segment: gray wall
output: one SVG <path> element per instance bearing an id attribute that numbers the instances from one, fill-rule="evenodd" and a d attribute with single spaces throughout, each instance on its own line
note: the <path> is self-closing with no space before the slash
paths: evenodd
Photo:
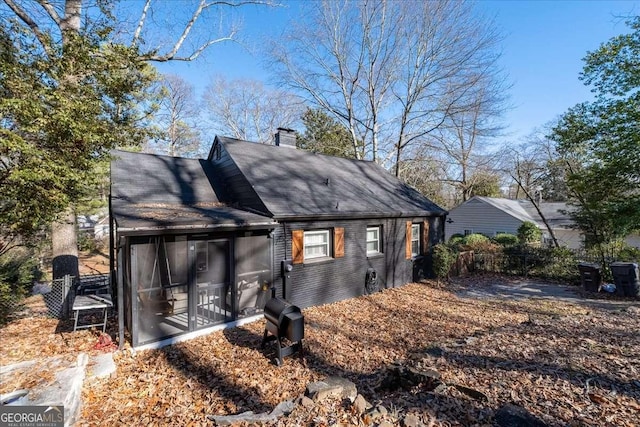
<path id="1" fill-rule="evenodd" d="M 294 222 L 282 223 L 274 232 L 274 280 L 277 296 L 284 297 L 292 303 L 301 307 L 306 307 L 334 302 L 363 295 L 367 269 L 371 267 L 376 269 L 380 288 L 397 287 L 413 281 L 414 261 L 405 259 L 405 244 L 406 222 L 410 220 L 421 222 L 425 218 L 396 218 L 392 219 L 370 219 Z M 286 282 L 286 288 L 283 294 L 283 282 L 280 274 L 281 268 L 281 260 L 291 258 L 292 230 L 332 229 L 336 227 L 344 227 L 344 257 L 320 261 L 312 261 L 301 264 L 295 264 Z M 366 257 L 366 227 L 380 225 L 383 229 L 383 254 L 372 257 Z M 442 222 L 440 218 L 431 218 L 430 237 L 431 247 L 443 238 Z M 430 254 L 423 258 L 426 266 L 430 269 Z"/>

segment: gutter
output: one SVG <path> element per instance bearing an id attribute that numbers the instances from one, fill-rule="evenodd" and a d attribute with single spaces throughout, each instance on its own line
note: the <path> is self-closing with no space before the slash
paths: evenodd
<path id="1" fill-rule="evenodd" d="M 448 212 L 446 211 L 418 211 L 414 212 L 387 212 L 383 213 L 377 212 L 372 213 L 360 212 L 345 212 L 335 213 L 313 214 L 300 215 L 294 214 L 279 215 L 275 213 L 274 219 L 278 221 L 309 220 L 322 220 L 345 219 L 387 218 L 394 217 L 398 218 L 409 217 L 435 217 L 445 217 Z"/>
<path id="2" fill-rule="evenodd" d="M 163 226 L 118 227 L 118 233 L 125 236 L 149 234 L 178 233 L 185 231 L 197 231 L 220 230 L 234 230 L 243 229 L 247 230 L 256 229 L 275 229 L 278 223 L 270 220 L 269 222 L 252 223 L 237 225 L 239 224 L 219 224 L 197 225 L 185 225 Z"/>

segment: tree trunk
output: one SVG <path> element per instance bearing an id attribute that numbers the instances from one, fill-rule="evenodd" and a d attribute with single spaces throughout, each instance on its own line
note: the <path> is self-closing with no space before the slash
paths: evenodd
<path id="1" fill-rule="evenodd" d="M 76 226 L 76 218 L 73 210 L 70 206 L 64 213 L 59 220 L 52 224 L 52 241 L 53 259 L 52 263 L 53 273 L 53 279 L 58 279 L 67 275 L 71 275 L 77 278 L 79 277 L 79 267 L 77 241 Z"/>

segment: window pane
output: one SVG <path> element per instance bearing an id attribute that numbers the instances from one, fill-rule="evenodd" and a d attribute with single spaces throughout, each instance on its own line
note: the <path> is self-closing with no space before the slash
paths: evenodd
<path id="1" fill-rule="evenodd" d="M 368 253 L 379 252 L 378 246 L 378 242 L 376 241 L 372 241 L 374 242 L 367 242 L 367 251 Z"/>
<path id="2" fill-rule="evenodd" d="M 305 258 L 312 258 L 329 257 L 329 245 L 330 239 L 328 230 L 320 230 L 318 231 L 310 231 L 304 233 L 304 252 Z"/>
<path id="3" fill-rule="evenodd" d="M 412 226 L 412 240 L 419 240 L 420 236 L 420 226 L 419 224 L 415 224 L 413 225 Z"/>
<path id="4" fill-rule="evenodd" d="M 420 251 L 419 245 L 419 241 L 412 241 L 412 255 L 414 255 L 414 256 L 419 254 L 419 249 Z"/>
<path id="5" fill-rule="evenodd" d="M 371 228 L 367 229 L 367 241 L 377 241 L 378 239 L 378 228 Z"/>

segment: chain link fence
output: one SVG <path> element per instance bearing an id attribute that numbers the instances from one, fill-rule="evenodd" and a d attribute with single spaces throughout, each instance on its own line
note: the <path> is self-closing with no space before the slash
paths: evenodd
<path id="1" fill-rule="evenodd" d="M 46 316 L 61 319 L 69 319 L 72 315 L 72 306 L 76 295 L 98 293 L 110 293 L 110 278 L 109 274 L 79 276 L 79 281 L 73 276 L 68 276 L 48 282 L 39 282 L 34 284 L 31 290 L 31 295 L 26 291 L 20 292 L 16 291 L 7 293 L 0 299 L 0 324 L 4 324 L 11 319 L 14 314 L 20 312 L 24 317 L 25 311 L 29 310 L 29 301 L 39 295 L 46 306 Z"/>

